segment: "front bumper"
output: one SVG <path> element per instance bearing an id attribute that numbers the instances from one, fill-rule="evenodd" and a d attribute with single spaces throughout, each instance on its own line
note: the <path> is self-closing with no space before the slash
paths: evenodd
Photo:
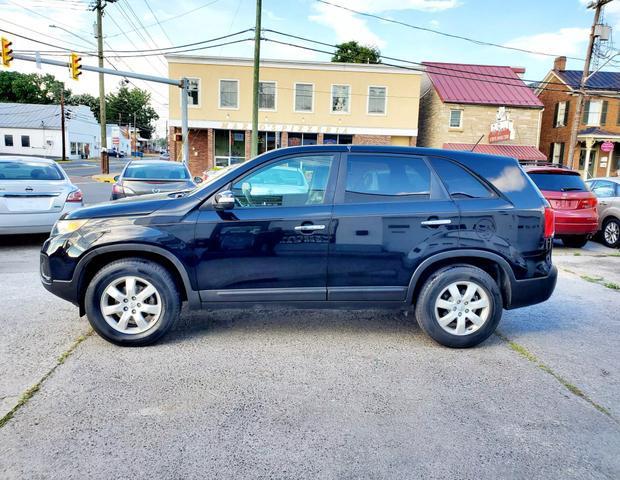
<path id="1" fill-rule="evenodd" d="M 78 296 L 78 291 L 76 283 L 72 280 L 56 280 L 51 278 L 51 271 L 49 263 L 49 257 L 44 253 L 40 253 L 40 276 L 42 284 L 47 290 L 55 295 L 76 305 L 79 305 Z"/>
<path id="2" fill-rule="evenodd" d="M 543 302 L 550 298 L 556 286 L 558 272 L 557 267 L 553 265 L 550 270 L 548 276 L 535 278 L 519 280 L 514 279 L 511 283 L 510 297 L 507 304 L 504 308 L 508 310 L 532 305 Z"/>

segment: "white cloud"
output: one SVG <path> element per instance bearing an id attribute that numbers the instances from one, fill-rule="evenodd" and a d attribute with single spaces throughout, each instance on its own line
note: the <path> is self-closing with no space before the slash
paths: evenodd
<path id="1" fill-rule="evenodd" d="M 579 56 L 583 54 L 584 46 L 588 39 L 589 33 L 589 28 L 568 27 L 570 28 L 562 28 L 554 32 L 547 32 L 519 37 L 504 43 L 504 46 L 560 55 L 575 56 Z M 533 57 L 543 61 L 549 61 L 548 57 L 532 54 Z"/>
<path id="2" fill-rule="evenodd" d="M 434 19 L 429 22 L 429 25 L 434 28 L 438 28 L 440 26 L 440 22 L 438 20 Z"/>
<path id="3" fill-rule="evenodd" d="M 339 42 L 356 40 L 363 44 L 376 46 L 380 48 L 385 46 L 386 42 L 371 30 L 364 18 L 349 11 L 322 3 L 315 3 L 314 8 L 316 14 L 309 16 L 310 20 L 329 27 L 333 30 Z M 436 12 L 451 9 L 461 5 L 461 0 L 384 0 L 380 1 L 372 0 L 338 0 L 338 4 L 351 9 L 372 14 L 383 14 L 390 11 L 414 10 L 426 12 Z"/>

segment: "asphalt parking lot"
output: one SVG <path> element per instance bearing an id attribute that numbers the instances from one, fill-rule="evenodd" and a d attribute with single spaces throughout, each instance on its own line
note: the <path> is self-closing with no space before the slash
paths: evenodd
<path id="1" fill-rule="evenodd" d="M 427 478 L 620 479 L 620 290 L 620 254 L 591 242 L 581 251 L 558 246 L 553 254 L 560 270 L 557 290 L 548 303 L 505 313 L 497 334 L 476 349 L 460 351 L 440 347 L 424 336 L 411 317 L 400 313 L 266 310 L 184 313 L 177 329 L 155 346 L 136 349 L 117 348 L 92 334 L 85 318 L 79 318 L 75 308 L 43 290 L 38 277 L 38 248 L 42 237 L 0 238 L 0 290 L 3 298 L 0 321 L 0 478 Z"/>

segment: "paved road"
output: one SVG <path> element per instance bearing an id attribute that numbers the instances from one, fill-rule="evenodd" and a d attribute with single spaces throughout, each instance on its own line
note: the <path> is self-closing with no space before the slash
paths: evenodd
<path id="1" fill-rule="evenodd" d="M 554 256 L 561 269 L 556 293 L 548 303 L 505 313 L 499 332 L 479 348 L 463 351 L 444 349 L 426 338 L 412 320 L 403 314 L 374 312 L 289 312 L 277 309 L 183 314 L 179 327 L 155 347 L 120 349 L 91 334 L 60 363 L 57 359 L 90 329 L 72 306 L 46 293 L 37 280 L 37 248 L 42 239 L 26 237 L 0 245 L 0 290 L 9 308 L 0 309 L 0 404 L 2 417 L 28 388 L 53 371 L 21 409 L 0 428 L 0 478 L 432 478 L 615 479 L 620 477 L 620 359 L 618 353 L 620 292 L 584 279 L 563 264 L 584 257 L 591 273 L 620 270 L 620 258 L 611 250 L 592 244 L 580 251 L 558 247 Z"/>

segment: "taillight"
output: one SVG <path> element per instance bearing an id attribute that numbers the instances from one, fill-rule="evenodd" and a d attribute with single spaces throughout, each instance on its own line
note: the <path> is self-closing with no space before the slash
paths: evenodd
<path id="1" fill-rule="evenodd" d="M 67 197 L 66 202 L 82 202 L 83 200 L 83 195 L 80 189 L 73 190 L 75 191 L 70 192 L 68 196 Z"/>
<path id="2" fill-rule="evenodd" d="M 554 233 L 554 213 L 553 209 L 549 207 L 545 207 L 544 214 L 544 237 L 549 238 L 553 237 Z"/>
<path id="3" fill-rule="evenodd" d="M 114 184 L 112 188 L 112 192 L 113 194 L 122 195 L 126 195 L 122 186 L 118 184 Z"/>
<path id="4" fill-rule="evenodd" d="M 594 196 L 593 198 L 589 198 L 580 200 L 577 208 L 580 209 L 594 208 L 597 204 L 597 200 Z"/>

